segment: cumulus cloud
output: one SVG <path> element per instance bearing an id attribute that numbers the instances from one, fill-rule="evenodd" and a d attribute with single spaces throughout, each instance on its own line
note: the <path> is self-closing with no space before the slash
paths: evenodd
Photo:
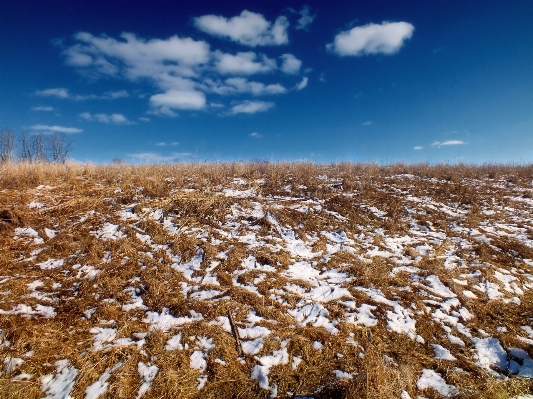
<path id="1" fill-rule="evenodd" d="M 417 150 L 421 150 L 424 148 L 421 146 L 416 146 L 412 149 Z"/>
<path id="2" fill-rule="evenodd" d="M 79 115 L 83 119 L 91 121 L 95 120 L 101 123 L 124 124 L 133 124 L 134 122 L 129 121 L 124 115 L 115 113 L 113 114 L 105 114 L 101 113 L 92 115 L 88 112 L 84 112 Z"/>
<path id="3" fill-rule="evenodd" d="M 234 78 L 228 78 L 223 82 L 206 79 L 205 84 L 208 88 L 208 90 L 221 95 L 239 94 L 248 93 L 256 96 L 263 95 L 283 94 L 287 92 L 287 89 L 283 86 L 279 84 L 274 84 L 266 85 L 260 82 L 253 81 L 249 81 L 245 78 L 236 77 Z"/>
<path id="4" fill-rule="evenodd" d="M 54 125 L 55 126 L 43 125 L 34 125 L 30 127 L 30 129 L 35 130 L 37 130 L 47 132 L 52 132 L 69 134 L 80 133 L 84 130 L 81 129 L 69 127 L 66 127 Z"/>
<path id="5" fill-rule="evenodd" d="M 336 35 L 334 42 L 327 45 L 327 49 L 335 53 L 340 56 L 357 56 L 380 53 L 390 55 L 398 52 L 406 40 L 412 37 L 414 26 L 406 22 L 383 22 L 380 24 L 375 24 L 371 23 L 363 26 L 357 26 L 348 31 L 344 31 Z"/>
<path id="6" fill-rule="evenodd" d="M 62 88 L 49 88 L 51 89 L 39 90 L 34 93 L 39 96 L 48 96 L 62 98 L 68 98 L 69 94 L 68 89 Z"/>
<path id="7" fill-rule="evenodd" d="M 194 25 L 200 30 L 211 35 L 237 42 L 243 45 L 252 46 L 274 46 L 288 44 L 288 39 L 287 30 L 289 23 L 286 17 L 282 16 L 278 17 L 273 24 L 265 19 L 263 15 L 245 10 L 243 10 L 240 15 L 230 18 L 213 15 L 205 15 L 194 19 Z"/>
<path id="8" fill-rule="evenodd" d="M 233 114 L 246 113 L 250 114 L 254 114 L 258 112 L 264 112 L 272 108 L 275 104 L 271 102 L 257 101 L 245 101 L 232 107 L 231 112 Z"/>
<path id="9" fill-rule="evenodd" d="M 298 92 L 306 87 L 307 87 L 308 83 L 308 78 L 306 77 L 304 77 L 301 82 L 298 83 L 295 87 Z"/>
<path id="10" fill-rule="evenodd" d="M 432 146 L 436 146 L 440 147 L 441 146 L 458 145 L 462 145 L 466 144 L 466 143 L 460 140 L 447 140 L 449 141 L 439 142 L 441 141 L 436 141 L 431 144 Z"/>
<path id="11" fill-rule="evenodd" d="M 156 80 L 159 75 L 176 74 L 180 76 L 188 75 L 192 77 L 195 73 L 193 67 L 207 62 L 209 57 L 209 45 L 203 41 L 196 41 L 191 38 L 181 38 L 175 35 L 167 39 L 156 39 L 146 40 L 138 37 L 132 33 L 122 33 L 119 40 L 105 36 L 98 37 L 86 32 L 80 32 L 73 36 L 79 43 L 65 50 L 64 54 L 68 65 L 80 68 L 92 68 L 102 75 L 114 75 L 121 72 L 131 79 L 149 77 L 154 73 Z M 122 65 L 115 65 L 117 60 L 122 61 Z"/>
<path id="12" fill-rule="evenodd" d="M 250 137 L 255 138 L 257 139 L 262 138 L 262 135 L 256 132 L 252 132 L 251 134 L 250 132 Z"/>
<path id="13" fill-rule="evenodd" d="M 206 99 L 204 93 L 193 90 L 170 90 L 166 92 L 154 95 L 150 97 L 150 102 L 153 108 L 158 112 L 172 116 L 172 110 L 176 109 L 181 110 L 199 110 L 204 108 L 206 104 Z"/>
<path id="14" fill-rule="evenodd" d="M 225 75 L 229 74 L 238 75 L 248 75 L 260 73 L 267 73 L 276 69 L 277 65 L 275 60 L 271 59 L 264 55 L 259 56 L 253 52 L 240 52 L 235 55 L 221 52 L 217 50 L 214 54 L 216 60 L 214 65 L 217 72 Z"/>
<path id="15" fill-rule="evenodd" d="M 309 6 L 308 7 L 307 5 L 303 7 L 299 13 L 300 14 L 300 18 L 296 27 L 297 30 L 306 30 L 307 32 L 309 26 L 314 20 L 316 16 L 311 14 L 311 10 Z"/>
<path id="16" fill-rule="evenodd" d="M 47 106 L 38 106 L 36 107 L 32 107 L 32 110 L 37 111 L 53 111 L 54 109 L 53 107 Z"/>
<path id="17" fill-rule="evenodd" d="M 231 54 L 218 50 L 211 51 L 209 44 L 204 41 L 174 36 L 167 39 L 145 39 L 130 33 L 122 33 L 119 38 L 104 36 L 95 36 L 86 32 L 79 32 L 73 36 L 74 44 L 64 49 L 63 54 L 68 65 L 93 78 L 102 77 L 124 79 L 134 82 L 147 81 L 153 85 L 155 90 L 149 98 L 149 114 L 173 117 L 177 116 L 177 111 L 190 110 L 200 110 L 208 108 L 206 95 L 210 93 L 222 95 L 245 94 L 254 96 L 283 94 L 290 91 L 280 83 L 266 83 L 250 80 L 249 76 L 254 75 L 281 72 L 292 74 L 298 73 L 302 62 L 291 54 L 281 55 L 281 69 L 275 59 L 252 51 Z M 232 32 L 246 42 L 268 43 L 267 37 L 279 39 L 279 27 L 284 17 L 279 19 L 273 24 L 267 21 L 259 14 L 244 12 L 236 19 L 225 20 L 231 26 L 236 27 Z M 85 100 L 93 98 L 106 98 L 111 99 L 129 96 L 125 91 L 109 92 L 102 95 L 72 95 L 65 89 L 49 89 L 36 93 L 40 95 L 53 95 L 76 100 Z M 242 26 L 261 19 L 266 22 L 262 29 L 254 28 L 256 33 L 254 41 Z M 201 16 L 195 21 L 200 27 L 207 20 Z"/>
<path id="18" fill-rule="evenodd" d="M 302 63 L 302 62 L 293 55 L 291 54 L 284 54 L 278 58 L 282 58 L 282 64 L 280 68 L 284 73 L 289 74 L 298 74 L 300 70 Z"/>

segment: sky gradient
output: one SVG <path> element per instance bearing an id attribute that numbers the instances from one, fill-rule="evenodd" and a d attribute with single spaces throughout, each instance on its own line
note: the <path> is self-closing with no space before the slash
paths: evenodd
<path id="1" fill-rule="evenodd" d="M 533 2 L 529 1 L 418 1 L 362 2 L 274 1 L 192 2 L 170 1 L 75 1 L 24 2 L 0 0 L 0 125 L 18 132 L 63 132 L 74 141 L 73 160 L 103 163 L 118 157 L 129 162 L 280 160 L 403 162 L 531 163 L 533 159 Z"/>

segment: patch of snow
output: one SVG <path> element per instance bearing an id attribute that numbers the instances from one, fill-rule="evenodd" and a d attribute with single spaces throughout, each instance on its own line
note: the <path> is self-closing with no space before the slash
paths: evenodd
<path id="1" fill-rule="evenodd" d="M 76 368 L 70 366 L 69 360 L 65 359 L 64 360 L 60 360 L 55 363 L 57 373 L 54 375 L 45 375 L 40 377 L 41 385 L 41 389 L 47 396 L 43 399 L 74 399 L 70 396 L 70 392 L 73 388 L 78 371 Z"/>
<path id="2" fill-rule="evenodd" d="M 453 361 L 458 359 L 452 355 L 449 350 L 445 348 L 438 344 L 432 344 L 430 345 L 434 348 L 435 354 L 435 359 Z"/>
<path id="3" fill-rule="evenodd" d="M 150 366 L 147 365 L 143 362 L 138 362 L 138 370 L 140 377 L 141 381 L 141 385 L 136 399 L 140 399 L 145 393 L 151 389 L 151 385 L 157 374 L 159 369 L 156 365 Z"/>
<path id="4" fill-rule="evenodd" d="M 432 370 L 427 369 L 423 369 L 421 376 L 417 382 L 417 386 L 419 390 L 431 388 L 446 397 L 450 397 L 460 394 L 457 388 L 451 385 L 448 385 L 441 375 Z"/>

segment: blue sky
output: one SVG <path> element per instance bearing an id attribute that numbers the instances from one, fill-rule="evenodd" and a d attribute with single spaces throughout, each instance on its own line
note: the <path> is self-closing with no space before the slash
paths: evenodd
<path id="1" fill-rule="evenodd" d="M 17 132 L 63 132 L 75 141 L 71 156 L 78 161 L 109 162 L 116 157 L 130 162 L 268 160 L 279 160 L 409 162 L 533 162 L 533 1 L 375 1 L 371 2 L 275 1 L 190 2 L 172 1 L 65 1 L 27 2 L 3 0 L 0 18 L 0 126 L 9 126 Z"/>

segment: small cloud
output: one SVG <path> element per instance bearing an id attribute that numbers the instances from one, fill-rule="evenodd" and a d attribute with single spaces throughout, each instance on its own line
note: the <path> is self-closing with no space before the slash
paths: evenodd
<path id="1" fill-rule="evenodd" d="M 233 114 L 245 113 L 252 114 L 259 112 L 264 112 L 275 106 L 275 104 L 271 102 L 255 101 L 245 101 L 232 107 L 231 112 Z"/>
<path id="2" fill-rule="evenodd" d="M 371 121 L 364 121 L 366 122 L 362 123 L 362 125 L 367 126 L 371 125 L 374 123 Z"/>
<path id="3" fill-rule="evenodd" d="M 323 71 L 321 74 L 320 72 L 319 78 L 318 78 L 320 82 L 325 83 L 326 81 L 325 74 Z"/>
<path id="4" fill-rule="evenodd" d="M 285 16 L 279 16 L 273 24 L 269 21 L 265 19 L 263 15 L 245 10 L 243 10 L 240 15 L 229 18 L 213 15 L 205 15 L 194 19 L 194 25 L 200 30 L 208 34 L 233 41 L 241 44 L 254 47 L 259 45 L 262 46 L 283 45 L 288 43 L 287 29 L 289 26 L 289 22 Z"/>
<path id="5" fill-rule="evenodd" d="M 299 13 L 301 17 L 300 18 L 296 27 L 297 30 L 304 30 L 309 31 L 308 26 L 312 23 L 316 16 L 311 14 L 311 10 L 309 6 L 308 7 L 307 5 L 303 7 Z"/>
<path id="6" fill-rule="evenodd" d="M 357 26 L 347 31 L 343 31 L 335 36 L 334 41 L 325 47 L 339 56 L 358 56 L 372 54 L 385 54 L 390 55 L 398 52 L 406 40 L 412 37 L 414 26 L 406 22 L 385 22 L 378 24 L 371 23 L 363 26 Z"/>
<path id="7" fill-rule="evenodd" d="M 262 137 L 262 135 L 256 132 L 252 132 L 251 134 L 250 132 L 250 137 L 252 137 L 258 139 Z"/>
<path id="8" fill-rule="evenodd" d="M 438 146 L 438 147 L 442 146 L 459 145 L 463 145 L 468 144 L 460 140 L 449 140 L 442 142 L 436 141 L 431 144 L 433 146 Z"/>
<path id="9" fill-rule="evenodd" d="M 179 142 L 171 142 L 170 145 L 175 146 L 179 145 Z"/>
<path id="10" fill-rule="evenodd" d="M 164 93 L 157 94 L 150 96 L 150 104 L 154 109 L 154 113 L 169 116 L 177 116 L 172 110 L 174 109 L 187 110 L 199 110 L 204 108 L 206 104 L 205 94 L 201 92 L 193 90 L 175 90 L 169 90 Z"/>
<path id="11" fill-rule="evenodd" d="M 299 83 L 295 86 L 296 90 L 300 91 L 306 87 L 307 87 L 308 83 L 308 78 L 306 77 L 304 77 L 300 83 Z"/>
<path id="12" fill-rule="evenodd" d="M 138 119 L 145 122 L 150 122 L 150 119 L 145 117 L 139 117 Z"/>
<path id="13" fill-rule="evenodd" d="M 36 107 L 33 107 L 32 110 L 37 111 L 53 111 L 54 109 L 53 107 L 47 106 L 40 106 Z"/>
<path id="14" fill-rule="evenodd" d="M 69 96 L 68 89 L 62 88 L 50 88 L 52 89 L 39 90 L 35 92 L 36 95 L 41 96 L 48 96 L 62 98 L 68 98 Z"/>
<path id="15" fill-rule="evenodd" d="M 260 73 L 266 73 L 271 72 L 277 69 L 277 64 L 275 59 L 268 58 L 266 55 L 259 55 L 256 53 L 251 51 L 245 52 L 239 52 L 235 55 L 221 52 L 220 50 L 217 50 L 213 53 L 216 60 L 214 65 L 216 70 L 221 74 L 226 75 L 250 75 Z"/>
<path id="16" fill-rule="evenodd" d="M 157 146 L 166 146 L 167 145 L 166 142 L 160 142 L 155 144 Z"/>
<path id="17" fill-rule="evenodd" d="M 416 146 L 412 149 L 417 150 L 422 150 L 423 148 L 423 146 Z"/>
<path id="18" fill-rule="evenodd" d="M 94 120 L 102 123 L 125 124 L 132 124 L 136 123 L 128 120 L 124 115 L 120 114 L 96 114 L 92 115 L 88 112 L 85 112 L 78 115 L 82 118 L 90 121 Z"/>
<path id="19" fill-rule="evenodd" d="M 224 104 L 211 102 L 209 105 L 211 108 L 224 108 L 225 106 Z"/>
<path id="20" fill-rule="evenodd" d="M 284 54 L 278 58 L 282 58 L 282 64 L 280 68 L 283 73 L 287 74 L 298 74 L 300 70 L 302 63 L 302 62 L 293 55 L 291 54 Z"/>
<path id="21" fill-rule="evenodd" d="M 30 127 L 30 129 L 35 130 L 37 130 L 49 132 L 53 132 L 69 134 L 78 133 L 80 133 L 84 130 L 75 128 L 58 126 L 56 125 L 52 126 L 44 125 L 34 125 Z"/>

